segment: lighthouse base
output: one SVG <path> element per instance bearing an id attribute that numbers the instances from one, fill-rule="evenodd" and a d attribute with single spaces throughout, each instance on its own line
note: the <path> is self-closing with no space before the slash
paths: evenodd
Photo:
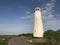
<path id="1" fill-rule="evenodd" d="M 32 37 L 35 39 L 42 39 L 44 37 Z"/>
<path id="2" fill-rule="evenodd" d="M 36 38 L 38 37 L 33 37 L 33 38 L 32 42 L 38 44 L 38 43 L 42 43 L 46 42 L 44 38 L 42 37 L 40 37 Z"/>

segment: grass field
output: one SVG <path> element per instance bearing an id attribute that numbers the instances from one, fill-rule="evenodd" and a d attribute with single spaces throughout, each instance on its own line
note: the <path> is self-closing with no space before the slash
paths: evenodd
<path id="1" fill-rule="evenodd" d="M 16 36 L 12 35 L 1 35 L 0 38 L 0 45 L 8 45 L 8 41 L 12 38 Z"/>

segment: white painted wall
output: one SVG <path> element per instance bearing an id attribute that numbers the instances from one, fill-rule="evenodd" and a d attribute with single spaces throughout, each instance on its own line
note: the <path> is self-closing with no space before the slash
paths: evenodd
<path id="1" fill-rule="evenodd" d="M 34 30 L 33 37 L 43 37 L 43 31 L 44 33 L 43 29 L 42 18 L 41 14 L 41 10 L 40 9 L 38 10 L 35 9 L 34 16 Z"/>

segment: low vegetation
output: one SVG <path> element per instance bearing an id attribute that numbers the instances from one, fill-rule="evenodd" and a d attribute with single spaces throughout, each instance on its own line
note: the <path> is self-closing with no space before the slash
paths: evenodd
<path id="1" fill-rule="evenodd" d="M 25 36 L 21 39 L 25 39 L 23 38 L 27 39 L 24 41 L 31 40 L 32 40 L 32 44 L 35 45 L 60 45 L 60 30 L 55 31 L 51 30 L 48 30 L 44 32 L 44 37 L 42 38 L 33 38 L 32 34 L 25 34 L 19 35 L 20 37 Z"/>
<path id="2" fill-rule="evenodd" d="M 32 34 L 33 33 L 23 34 L 19 34 L 18 37 L 19 37 L 25 41 L 29 43 L 32 45 L 60 45 L 60 30 L 55 31 L 51 30 L 48 30 L 44 32 L 44 37 L 42 38 L 34 38 Z M 0 45 L 8 45 L 8 41 L 12 38 L 16 37 L 16 35 L 0 35 Z M 31 42 L 29 42 L 29 41 L 30 41 Z"/>
<path id="3" fill-rule="evenodd" d="M 8 45 L 8 42 L 11 38 L 16 37 L 15 35 L 0 35 L 0 45 Z"/>

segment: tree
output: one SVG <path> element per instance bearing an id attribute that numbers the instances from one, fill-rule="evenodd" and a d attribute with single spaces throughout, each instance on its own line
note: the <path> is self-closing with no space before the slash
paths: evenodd
<path id="1" fill-rule="evenodd" d="M 44 38 L 49 39 L 53 38 L 54 32 L 56 31 L 51 30 L 47 30 L 46 32 L 45 30 L 44 37 Z"/>

